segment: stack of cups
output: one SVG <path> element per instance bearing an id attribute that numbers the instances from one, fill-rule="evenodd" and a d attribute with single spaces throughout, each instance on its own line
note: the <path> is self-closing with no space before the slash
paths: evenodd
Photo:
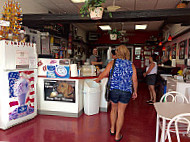
<path id="1" fill-rule="evenodd" d="M 77 68 L 77 64 L 72 64 L 70 65 L 71 77 L 75 77 L 78 76 Z"/>

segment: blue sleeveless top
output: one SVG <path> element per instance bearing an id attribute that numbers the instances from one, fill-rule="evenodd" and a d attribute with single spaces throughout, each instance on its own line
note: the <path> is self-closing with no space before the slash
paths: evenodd
<path id="1" fill-rule="evenodd" d="M 132 94 L 132 77 L 133 71 L 132 66 L 132 62 L 128 60 L 117 59 L 116 58 L 115 65 L 112 77 L 110 76 L 110 86 L 110 90 L 117 89 L 123 91 L 131 92 Z M 110 71 L 110 75 L 111 75 L 111 72 L 112 68 Z"/>

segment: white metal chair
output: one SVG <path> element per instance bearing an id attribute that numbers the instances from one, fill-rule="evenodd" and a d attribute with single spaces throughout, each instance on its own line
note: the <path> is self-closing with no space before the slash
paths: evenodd
<path id="1" fill-rule="evenodd" d="M 179 130 L 180 125 L 178 124 L 184 124 L 182 125 L 187 127 L 183 127 L 185 128 L 181 130 L 184 131 L 181 133 L 189 134 L 190 130 L 190 113 L 183 113 L 185 114 L 180 114 L 172 118 L 169 123 L 168 123 L 166 136 L 168 137 L 169 142 L 172 142 L 170 134 L 171 126 L 173 125 L 175 126 L 175 130 L 177 138 L 177 141 L 180 142 L 180 135 L 179 137 L 180 130 L 179 132 L 180 128 Z"/>
<path id="2" fill-rule="evenodd" d="M 169 102 L 184 103 L 189 103 L 189 102 L 185 96 L 185 95 L 182 94 L 182 93 L 174 91 L 170 91 L 172 92 L 168 92 L 161 97 L 160 102 L 164 103 L 165 102 Z M 166 131 L 166 126 L 167 126 L 169 122 L 170 121 L 165 119 L 165 118 L 162 118 L 160 121 L 160 119 L 156 121 L 159 121 L 160 127 L 160 128 L 162 131 Z M 170 132 L 175 132 L 174 126 L 173 124 L 170 128 Z M 183 125 L 182 126 L 181 124 L 180 129 L 183 129 Z M 158 142 L 158 136 L 156 139 L 156 142 Z M 166 138 L 166 134 L 164 138 L 165 140 Z M 163 136 L 161 136 L 161 139 L 163 139 Z"/>
<path id="3" fill-rule="evenodd" d="M 189 102 L 185 96 L 185 95 L 179 92 L 173 91 L 169 92 L 168 92 L 161 97 L 160 102 L 172 102 L 185 103 L 189 103 Z"/>

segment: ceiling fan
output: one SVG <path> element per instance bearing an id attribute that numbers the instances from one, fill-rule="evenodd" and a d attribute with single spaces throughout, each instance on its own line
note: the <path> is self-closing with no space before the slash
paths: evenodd
<path id="1" fill-rule="evenodd" d="M 121 24 L 121 31 L 120 32 L 123 37 L 126 33 L 126 30 L 123 29 L 124 25 L 123 21 Z"/>
<path id="2" fill-rule="evenodd" d="M 134 36 L 136 34 L 128 32 L 127 32 L 125 28 L 124 30 L 124 24 L 126 23 L 122 22 L 121 24 L 121 28 L 120 32 L 122 36 Z"/>
<path id="3" fill-rule="evenodd" d="M 116 6 L 115 4 L 115 0 L 113 0 L 113 5 L 107 7 L 108 12 L 114 12 L 120 8 L 122 8 L 120 6 Z"/>

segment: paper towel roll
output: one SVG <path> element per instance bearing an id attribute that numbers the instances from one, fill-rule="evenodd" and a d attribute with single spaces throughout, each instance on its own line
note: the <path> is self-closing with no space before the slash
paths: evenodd
<path id="1" fill-rule="evenodd" d="M 71 64 L 70 67 L 71 73 L 71 77 L 75 77 L 78 76 L 77 68 L 77 64 Z"/>
<path id="2" fill-rule="evenodd" d="M 172 59 L 172 65 L 170 66 L 175 67 L 176 67 L 176 59 Z"/>
<path id="3" fill-rule="evenodd" d="M 112 48 L 110 46 L 107 51 L 107 58 L 108 60 L 112 58 L 112 57 L 111 54 L 112 56 L 111 52 Z"/>

